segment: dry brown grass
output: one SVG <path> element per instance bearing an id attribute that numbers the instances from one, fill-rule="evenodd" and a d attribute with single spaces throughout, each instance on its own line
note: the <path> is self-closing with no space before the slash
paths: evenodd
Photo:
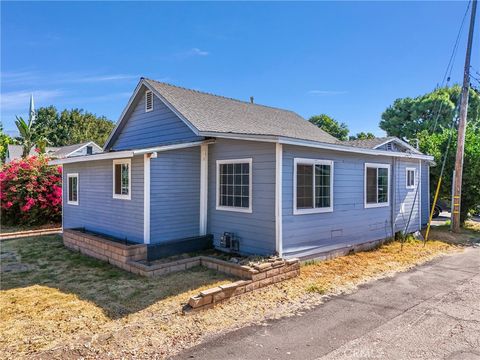
<path id="1" fill-rule="evenodd" d="M 472 231 L 476 232 L 480 232 L 480 221 L 475 221 L 471 220 L 473 221 L 466 221 L 465 226 L 466 229 Z"/>
<path id="2" fill-rule="evenodd" d="M 64 249 L 58 237 L 45 237 L 9 241 L 2 245 L 2 251 L 15 251 L 22 257 L 21 261 L 33 264 L 37 270 L 15 274 L 3 274 L 0 298 L 0 353 L 9 358 L 40 356 L 44 358 L 61 358 L 69 356 L 92 358 L 160 358 L 169 356 L 214 334 L 269 319 L 294 315 L 324 301 L 324 295 L 348 291 L 362 283 L 400 271 L 404 271 L 415 265 L 456 250 L 453 246 L 435 241 L 430 242 L 424 247 L 420 242 L 407 242 L 401 252 L 399 243 L 394 242 L 374 251 L 359 253 L 327 261 L 303 265 L 300 277 L 235 298 L 212 309 L 191 315 L 182 315 L 180 309 L 190 296 L 203 289 L 228 281 L 226 277 L 200 268 L 160 278 L 145 279 L 71 252 Z"/>

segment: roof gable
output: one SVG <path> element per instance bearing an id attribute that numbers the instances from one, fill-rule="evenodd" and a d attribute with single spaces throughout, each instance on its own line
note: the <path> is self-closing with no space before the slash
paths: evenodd
<path id="1" fill-rule="evenodd" d="M 132 101 L 127 112 L 122 120 L 114 131 L 115 135 L 109 140 L 109 148 L 118 151 L 118 150 L 137 149 L 181 142 L 199 141 L 203 139 L 190 129 L 182 119 L 168 107 L 165 104 L 162 100 L 155 96 L 152 98 L 153 109 L 147 111 L 146 106 L 146 93 L 151 90 L 146 86 L 142 85 L 137 92 Z"/>
<path id="2" fill-rule="evenodd" d="M 394 136 L 389 137 L 382 137 L 370 139 L 356 140 L 351 140 L 342 142 L 343 144 L 355 147 L 370 149 L 383 150 L 401 152 L 408 152 L 418 154 L 422 153 L 404 141 Z"/>
<path id="3" fill-rule="evenodd" d="M 86 146 L 92 146 L 93 153 L 98 153 L 102 151 L 102 148 L 93 141 L 89 141 L 87 142 L 59 147 L 50 153 L 50 156 L 57 158 L 66 158 L 72 156 L 77 156 L 86 155 Z"/>
<path id="4" fill-rule="evenodd" d="M 106 144 L 105 149 L 112 148 L 113 143 L 124 125 L 125 119 L 132 111 L 133 106 L 142 87 L 150 89 L 156 96 L 160 100 L 192 130 L 195 135 L 212 136 L 222 137 L 222 134 L 255 135 L 265 136 L 284 137 L 329 143 L 338 143 L 337 139 L 304 119 L 297 114 L 291 111 L 241 101 L 172 85 L 142 78 L 137 87 L 115 128 Z"/>

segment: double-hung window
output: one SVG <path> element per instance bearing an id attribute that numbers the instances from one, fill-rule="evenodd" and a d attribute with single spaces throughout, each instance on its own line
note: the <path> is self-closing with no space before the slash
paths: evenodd
<path id="1" fill-rule="evenodd" d="M 303 159 L 297 158 L 294 161 L 294 214 L 302 214 L 326 212 L 333 212 L 333 161 L 329 160 Z"/>
<path id="2" fill-rule="evenodd" d="M 67 203 L 70 205 L 77 205 L 79 204 L 78 197 L 78 191 L 79 187 L 78 178 L 79 178 L 78 173 L 71 173 L 67 174 Z"/>
<path id="3" fill-rule="evenodd" d="M 406 188 L 409 189 L 414 189 L 415 187 L 415 181 L 416 169 L 414 168 L 406 168 Z"/>
<path id="4" fill-rule="evenodd" d="M 364 180 L 365 188 L 365 208 L 374 207 L 389 206 L 389 197 L 390 191 L 389 187 L 390 165 L 388 164 L 366 163 L 365 166 L 365 176 Z"/>
<path id="5" fill-rule="evenodd" d="M 252 213 L 252 158 L 247 159 L 223 160 L 217 160 L 217 175 L 216 210 L 222 210 L 244 212 Z"/>
<path id="6" fill-rule="evenodd" d="M 131 200 L 131 159 L 119 159 L 117 160 L 113 160 L 113 198 L 120 199 Z"/>

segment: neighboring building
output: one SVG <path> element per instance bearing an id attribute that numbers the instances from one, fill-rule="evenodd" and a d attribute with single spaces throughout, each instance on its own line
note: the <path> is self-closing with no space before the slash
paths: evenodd
<path id="1" fill-rule="evenodd" d="M 57 159 L 67 158 L 72 157 L 98 153 L 102 152 L 102 148 L 92 141 L 88 142 L 60 147 L 46 147 L 46 153 L 49 157 Z M 5 163 L 9 163 L 13 160 L 21 158 L 23 153 L 23 146 L 19 145 L 9 144 L 8 146 L 6 158 Z M 37 155 L 34 146 L 30 151 L 29 155 Z"/>
<path id="2" fill-rule="evenodd" d="M 220 238 L 228 231 L 238 240 L 240 253 L 262 255 L 278 253 L 284 256 L 309 256 L 330 250 L 387 238 L 404 229 L 410 217 L 408 232 L 416 231 L 427 221 L 429 206 L 429 167 L 434 157 L 425 155 L 401 140 L 393 138 L 341 142 L 292 112 L 178 87 L 142 78 L 105 145 L 104 153 L 53 161 L 64 166 L 64 197 L 63 228 L 80 228 L 140 243 L 159 244 L 212 233 L 216 247 L 224 245 Z"/>

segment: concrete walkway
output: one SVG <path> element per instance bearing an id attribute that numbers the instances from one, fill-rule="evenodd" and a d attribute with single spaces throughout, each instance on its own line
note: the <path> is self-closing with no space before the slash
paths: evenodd
<path id="1" fill-rule="evenodd" d="M 394 277 L 373 282 L 362 287 L 355 293 L 334 298 L 302 316 L 283 319 L 269 323 L 265 326 L 248 327 L 211 340 L 180 354 L 177 358 L 217 359 L 356 359 L 480 359 L 480 248 L 466 248 L 463 253 L 446 256 L 408 272 L 398 274 Z"/>

